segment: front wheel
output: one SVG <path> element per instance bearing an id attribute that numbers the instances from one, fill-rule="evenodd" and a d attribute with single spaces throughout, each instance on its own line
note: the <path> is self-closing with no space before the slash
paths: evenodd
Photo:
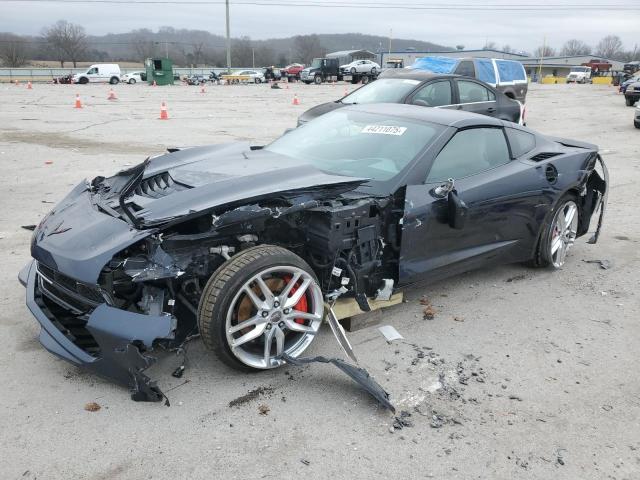
<path id="1" fill-rule="evenodd" d="M 375 75 L 377 71 L 376 67 L 372 67 L 371 72 L 372 75 Z"/>
<path id="2" fill-rule="evenodd" d="M 568 250 L 573 246 L 577 235 L 579 215 L 579 209 L 575 195 L 569 194 L 565 194 L 558 202 L 549 216 L 549 219 L 544 223 L 543 228 L 532 264 L 537 267 L 550 267 L 556 269 L 561 268 L 565 263 Z"/>
<path id="3" fill-rule="evenodd" d="M 136 80 L 132 78 L 128 80 L 128 83 L 131 84 L 135 84 L 136 82 Z"/>
<path id="4" fill-rule="evenodd" d="M 633 106 L 635 102 L 635 98 L 627 96 L 626 98 L 625 96 L 625 101 L 627 106 Z"/>
<path id="5" fill-rule="evenodd" d="M 314 78 L 314 82 L 316 85 L 320 85 L 322 83 L 322 79 L 320 75 L 316 75 Z"/>
<path id="6" fill-rule="evenodd" d="M 281 366 L 284 362 L 281 358 L 283 352 L 293 357 L 299 356 L 312 342 L 322 323 L 324 306 L 322 293 L 314 273 L 305 261 L 288 250 L 276 246 L 264 245 L 247 249 L 231 258 L 216 271 L 206 284 L 198 309 L 198 323 L 201 336 L 206 347 L 214 351 L 218 358 L 227 365 L 240 370 L 269 369 Z"/>
<path id="7" fill-rule="evenodd" d="M 638 121 L 634 121 L 634 124 L 635 128 L 640 129 L 640 122 Z"/>
<path id="8" fill-rule="evenodd" d="M 85 85 L 83 84 L 87 84 L 89 80 L 85 77 L 81 77 L 79 80 L 79 83 Z"/>

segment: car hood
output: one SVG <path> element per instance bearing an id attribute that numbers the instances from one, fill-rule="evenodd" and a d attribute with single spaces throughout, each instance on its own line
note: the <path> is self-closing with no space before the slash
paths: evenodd
<path id="1" fill-rule="evenodd" d="M 252 150 L 247 142 L 214 146 L 186 148 L 156 157 L 108 178 L 98 177 L 90 183 L 84 182 L 76 187 L 43 219 L 34 232 L 31 251 L 34 258 L 82 282 L 95 283 L 103 266 L 118 252 L 168 225 L 210 212 L 216 216 L 273 198 L 312 200 L 326 199 L 355 189 L 368 180 L 330 174 L 291 158 L 263 150 Z"/>
<path id="2" fill-rule="evenodd" d="M 346 106 L 348 104 L 344 104 L 338 101 L 334 101 L 318 105 L 304 112 L 298 119 L 298 125 L 305 123 L 327 113 Z"/>

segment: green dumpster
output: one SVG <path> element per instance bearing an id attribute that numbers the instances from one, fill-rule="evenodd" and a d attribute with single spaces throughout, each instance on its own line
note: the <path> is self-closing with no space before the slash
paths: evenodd
<path id="1" fill-rule="evenodd" d="M 174 81 L 173 72 L 173 66 L 172 61 L 168 58 L 147 58 L 145 64 L 148 84 L 152 85 L 155 81 L 157 85 L 173 85 Z"/>

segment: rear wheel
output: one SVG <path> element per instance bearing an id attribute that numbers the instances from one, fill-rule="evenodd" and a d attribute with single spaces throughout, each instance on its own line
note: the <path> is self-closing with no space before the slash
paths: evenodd
<path id="1" fill-rule="evenodd" d="M 113 78 L 112 76 L 109 82 L 111 85 L 115 85 L 115 84 L 119 83 L 119 78 L 118 78 L 114 76 Z"/>
<path id="2" fill-rule="evenodd" d="M 577 235 L 579 214 L 579 209 L 575 195 L 571 194 L 566 194 L 557 203 L 547 221 L 545 221 L 532 264 L 537 267 L 550 267 L 556 269 L 561 268 L 565 263 L 568 250 L 573 246 Z"/>
<path id="3" fill-rule="evenodd" d="M 635 98 L 628 96 L 626 98 L 625 96 L 626 105 L 629 106 L 633 106 L 635 102 Z"/>
<path id="4" fill-rule="evenodd" d="M 198 311 L 198 322 L 201 336 L 206 347 L 213 350 L 219 358 L 230 367 L 243 370 L 275 368 L 283 364 L 282 353 L 297 357 L 311 344 L 322 322 L 324 305 L 322 293 L 312 270 L 300 257 L 281 247 L 264 245 L 247 249 L 233 257 L 217 270 L 209 280 L 202 295 Z"/>
<path id="5" fill-rule="evenodd" d="M 634 125 L 636 129 L 637 128 L 640 129 L 640 122 L 638 121 L 634 121 Z"/>

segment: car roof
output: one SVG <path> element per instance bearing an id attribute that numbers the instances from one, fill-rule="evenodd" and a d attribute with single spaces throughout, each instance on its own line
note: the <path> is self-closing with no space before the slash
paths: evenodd
<path id="1" fill-rule="evenodd" d="M 364 104 L 348 106 L 340 110 L 352 110 L 375 114 L 396 116 L 414 120 L 423 121 L 456 128 L 464 128 L 472 126 L 504 126 L 504 122 L 496 118 L 459 110 L 432 108 L 414 105 L 387 103 L 379 104 Z"/>
<path id="2" fill-rule="evenodd" d="M 387 78 L 410 79 L 424 81 L 439 78 L 456 78 L 460 75 L 436 73 L 423 70 L 404 68 L 400 69 L 394 68 L 384 70 L 378 78 Z"/>

